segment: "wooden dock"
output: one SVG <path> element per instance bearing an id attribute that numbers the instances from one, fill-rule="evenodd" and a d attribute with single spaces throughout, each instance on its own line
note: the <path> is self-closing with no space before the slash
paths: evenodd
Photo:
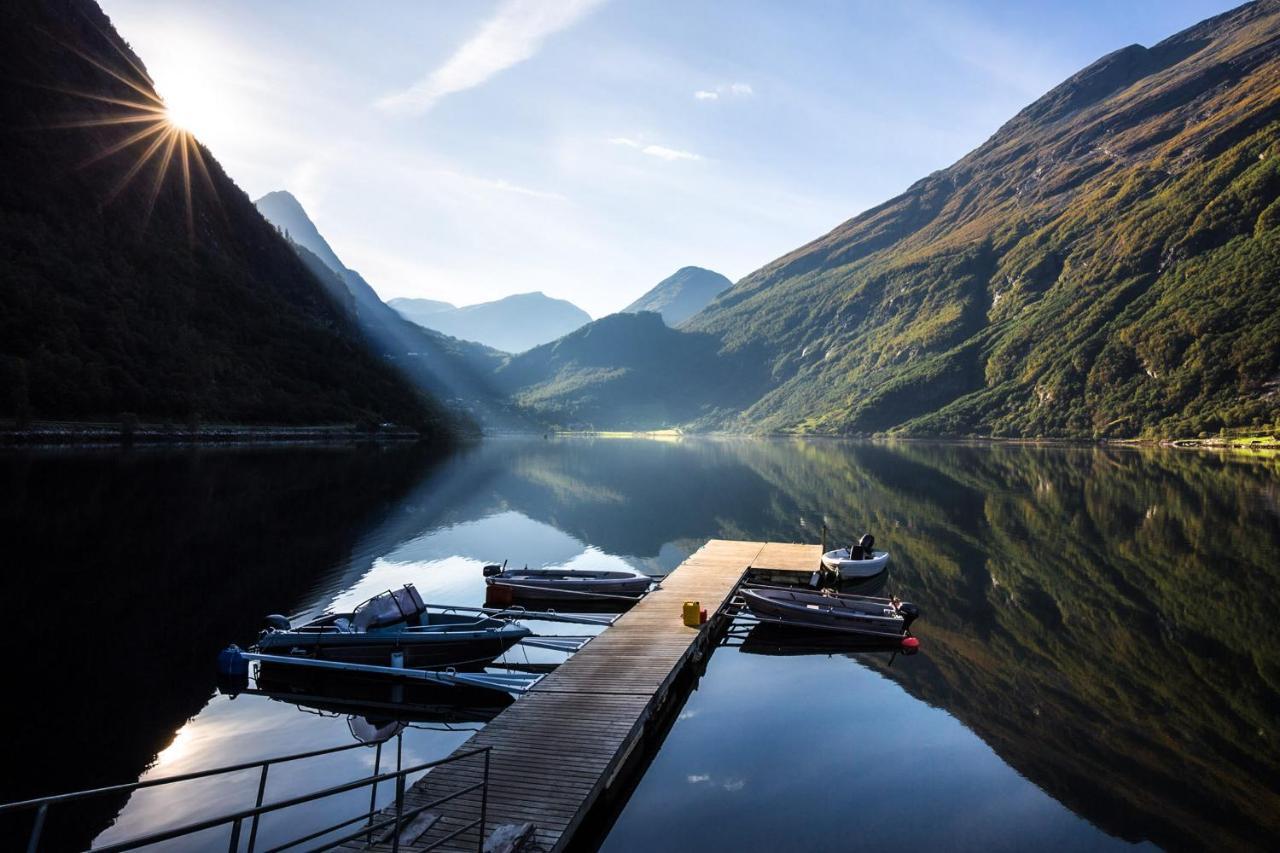
<path id="1" fill-rule="evenodd" d="M 691 684 L 723 625 L 714 621 L 698 630 L 682 624 L 682 602 L 695 600 L 712 615 L 723 605 L 747 570 L 810 573 L 819 565 L 820 546 L 720 540 L 711 540 L 664 579 L 662 584 L 460 747 L 459 752 L 486 746 L 492 747 L 485 834 L 500 826 L 534 823 L 538 850 L 563 850 L 588 814 L 603 799 L 636 758 L 664 734 L 663 720 L 669 720 L 687 695 L 681 684 Z M 438 767 L 407 790 L 405 808 L 409 810 L 481 781 L 483 765 L 479 756 Z M 400 850 L 422 849 L 475 820 L 480 813 L 481 793 L 476 791 L 429 810 L 440 817 L 420 838 L 401 837 Z M 477 850 L 479 839 L 476 828 L 458 835 L 436 850 Z M 374 849 L 391 849 L 388 843 L 375 845 Z"/>

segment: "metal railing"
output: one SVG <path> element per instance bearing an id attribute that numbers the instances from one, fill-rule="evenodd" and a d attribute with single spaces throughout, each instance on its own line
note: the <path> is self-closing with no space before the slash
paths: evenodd
<path id="1" fill-rule="evenodd" d="M 52 806 L 112 794 L 118 794 L 260 768 L 255 806 L 139 836 L 125 841 L 94 848 L 95 853 L 114 853 L 159 843 L 226 825 L 230 825 L 229 853 L 239 853 L 245 821 L 249 822 L 247 853 L 255 853 L 261 816 L 365 787 L 370 787 L 369 810 L 268 849 L 267 853 L 276 853 L 320 838 L 357 823 L 365 824 L 340 838 L 327 840 L 310 850 L 324 850 L 365 836 L 367 841 L 390 841 L 394 852 L 399 850 L 401 834 L 411 820 L 426 810 L 477 790 L 482 792 L 479 817 L 419 850 L 428 851 L 474 828 L 480 827 L 478 849 L 483 850 L 491 747 L 481 747 L 408 767 L 401 767 L 401 738 L 397 736 L 396 771 L 381 772 L 383 741 L 377 742 L 373 774 L 362 778 L 263 805 L 269 770 L 273 765 L 333 754 L 357 748 L 368 748 L 369 744 L 355 743 L 155 779 L 60 794 L 0 805 L 0 815 L 30 810 L 36 811 L 26 849 L 28 853 L 37 852 Z M 483 754 L 483 780 L 424 804 L 405 809 L 406 778 L 412 774 Z M 377 820 L 377 790 L 381 782 L 395 781 L 394 815 Z"/>

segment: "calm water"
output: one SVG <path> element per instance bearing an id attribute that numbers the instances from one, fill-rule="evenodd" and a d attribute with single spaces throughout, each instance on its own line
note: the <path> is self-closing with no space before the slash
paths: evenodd
<path id="1" fill-rule="evenodd" d="M 920 604 L 922 653 L 911 658 L 796 646 L 744 631 L 719 650 L 613 824 L 595 828 L 605 850 L 926 848 L 969 849 L 1098 849 L 1133 846 L 1266 848 L 1280 832 L 1280 651 L 1271 616 L 1280 608 L 1280 461 L 1118 449 L 815 442 L 502 439 L 441 460 L 411 449 L 21 453 L 0 455 L 4 603 L 13 625 L 6 696 L 4 800 L 128 781 L 354 741 L 342 712 L 248 693 L 232 699 L 216 691 L 212 658 L 228 641 L 250 642 L 266 613 L 310 614 L 348 605 L 394 584 L 413 581 L 429 600 L 472 605 L 482 599 L 481 564 L 505 558 L 532 565 L 623 563 L 666 573 L 709 537 L 816 542 L 824 519 L 841 542 L 869 530 L 893 553 L 889 586 Z M 253 802 L 256 777 L 241 775 L 51 812 L 51 849 L 81 849 Z M 403 739 L 405 762 L 445 756 L 502 706 L 481 700 L 416 716 Z M 272 775 L 269 800 L 371 770 L 374 750 L 362 748 Z M 358 810 L 365 794 L 264 823 L 262 840 Z M 184 844 L 183 849 L 226 849 L 223 831 Z M 9 850 L 26 825 L 7 823 L 0 846 Z"/>

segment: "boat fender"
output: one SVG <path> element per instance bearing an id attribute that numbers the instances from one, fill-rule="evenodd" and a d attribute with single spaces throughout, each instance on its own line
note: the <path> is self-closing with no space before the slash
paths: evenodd
<path id="1" fill-rule="evenodd" d="M 901 642 L 901 647 L 904 652 L 910 654 L 918 650 L 920 644 L 918 639 L 914 637 L 904 637 Z"/>
<path id="2" fill-rule="evenodd" d="M 907 602 L 903 602 L 896 606 L 897 611 L 901 614 L 904 620 L 903 631 L 908 630 L 913 622 L 919 617 L 919 608 L 914 604 Z"/>
<path id="3" fill-rule="evenodd" d="M 865 559 L 872 559 L 874 556 L 874 549 L 875 537 L 869 533 L 860 538 L 859 545 L 862 550 Z"/>
<path id="4" fill-rule="evenodd" d="M 233 643 L 221 651 L 217 658 L 217 675 L 230 679 L 242 676 L 247 676 L 248 670 L 248 662 L 243 658 L 240 648 Z"/>
<path id="5" fill-rule="evenodd" d="M 271 614 L 265 617 L 264 622 L 266 629 L 271 630 L 287 631 L 291 629 L 291 624 L 288 618 L 279 614 Z"/>

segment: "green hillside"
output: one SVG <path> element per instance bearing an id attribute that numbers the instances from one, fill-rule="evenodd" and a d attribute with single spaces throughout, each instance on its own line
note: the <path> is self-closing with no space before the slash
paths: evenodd
<path id="1" fill-rule="evenodd" d="M 428 437 L 444 439 L 450 432 L 442 411 L 367 347 L 354 323 L 201 145 L 166 122 L 146 71 L 95 4 L 86 0 L 14 0 L 0 12 L 0 116 L 4 130 L 0 134 L 0 417 L 88 420 L 113 419 L 126 414 L 146 420 L 187 422 L 197 419 L 251 423 L 394 422 L 417 426 Z"/>
<path id="2" fill-rule="evenodd" d="M 659 314 L 650 311 L 633 314 L 616 314 L 597 320 L 559 339 L 510 358 L 495 374 L 497 386 L 536 418 L 558 426 L 639 429 L 731 416 L 759 395 L 763 377 L 751 374 L 752 363 L 718 358 L 719 341 L 710 334 L 681 332 L 667 327 Z"/>
<path id="3" fill-rule="evenodd" d="M 896 430 L 911 433 L 1093 437 L 1192 433 L 1276 418 L 1280 405 L 1280 4 L 1266 0 L 1203 22 L 1149 49 L 1135 45 L 1117 51 L 1076 74 L 1017 115 L 977 150 L 894 198 L 745 278 L 688 324 L 723 338 L 725 358 L 765 355 L 774 387 L 727 426 L 840 433 Z"/>

